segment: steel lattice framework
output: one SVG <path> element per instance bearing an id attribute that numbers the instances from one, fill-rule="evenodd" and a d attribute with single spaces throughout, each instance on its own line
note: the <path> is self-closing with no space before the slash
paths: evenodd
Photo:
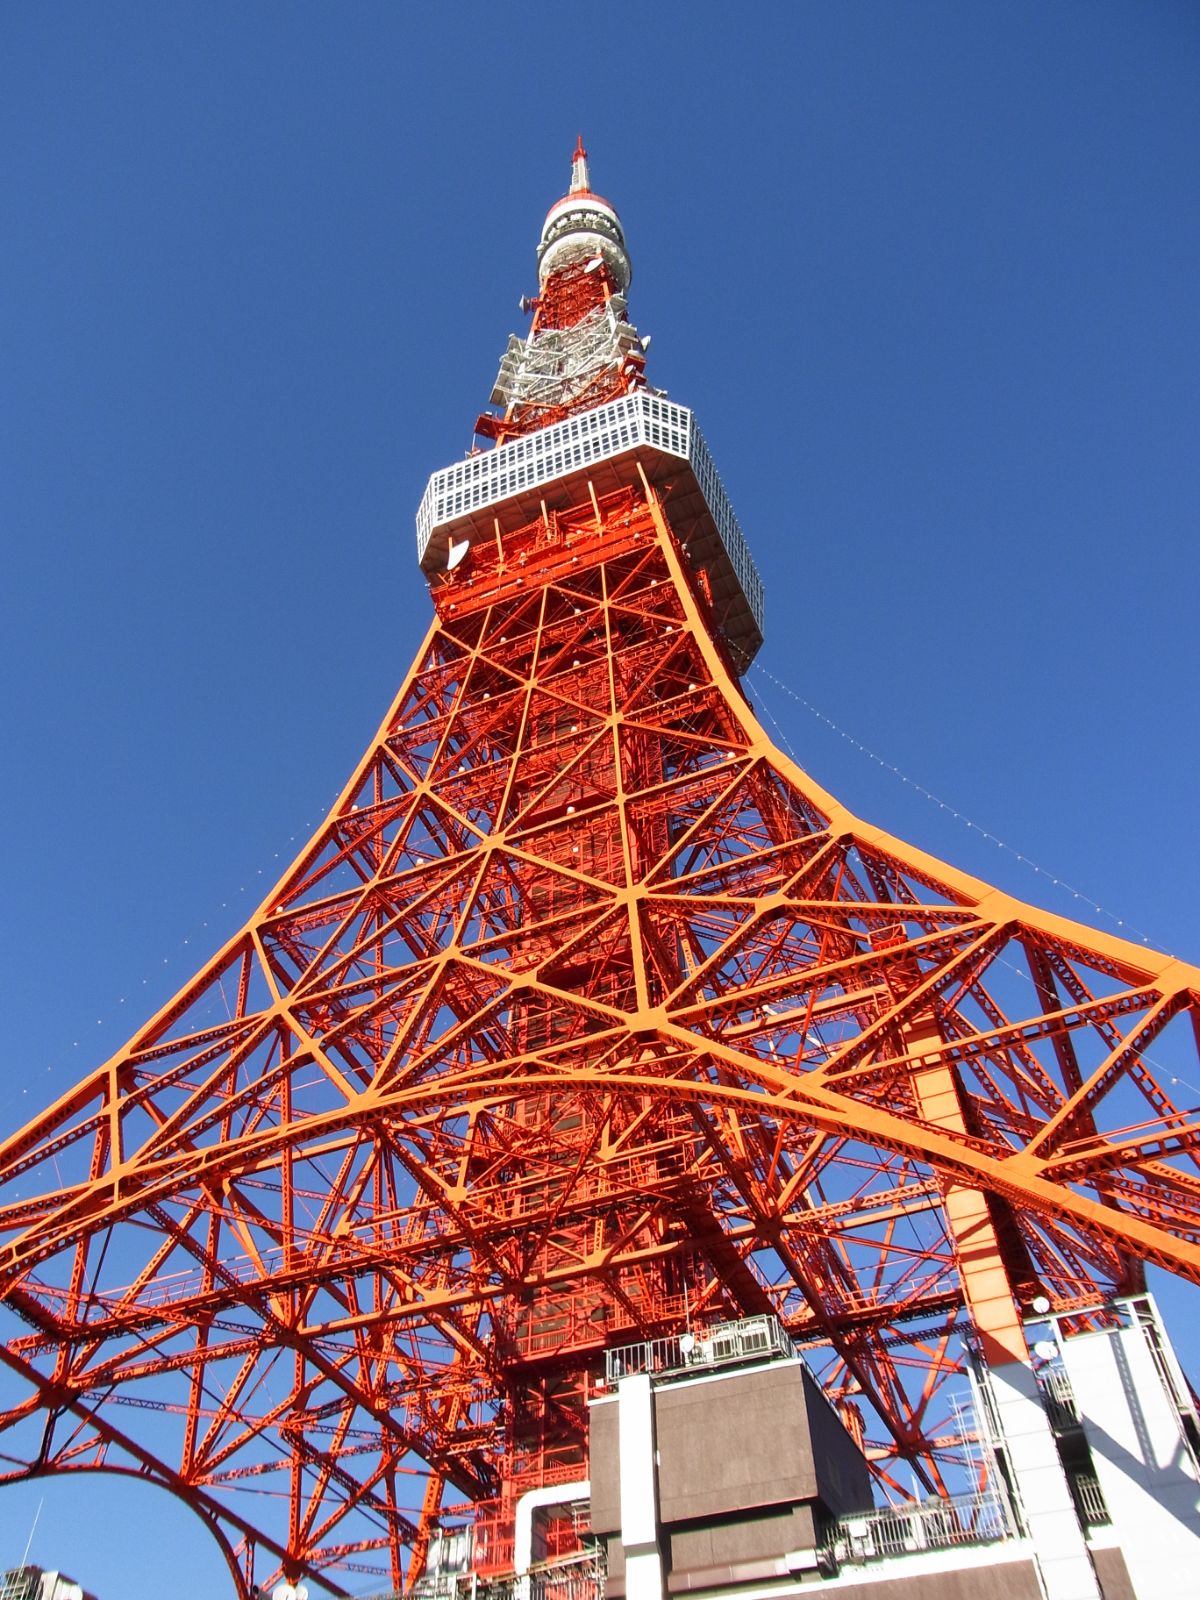
<path id="1" fill-rule="evenodd" d="M 1200 1280 L 1200 1121 L 1162 1086 L 1196 1071 L 1200 971 L 1030 907 L 860 822 L 771 745 L 741 691 L 701 567 L 692 566 L 670 484 L 653 483 L 632 452 L 622 484 L 556 497 L 434 582 L 435 620 L 375 740 L 319 831 L 242 930 L 121 1051 L 0 1146 L 0 1280 L 9 1317 L 0 1354 L 21 1393 L 0 1415 L 10 1476 L 100 1468 L 137 1473 L 179 1494 L 210 1523 L 246 1596 L 267 1570 L 335 1576 L 380 1561 L 395 1584 L 419 1569 L 433 1523 L 452 1501 L 503 1507 L 523 1486 L 577 1477 L 587 1449 L 585 1399 L 605 1348 L 712 1319 L 771 1311 L 799 1343 L 883 1475 L 902 1459 L 933 1489 L 950 1486 L 960 1451 L 946 1396 L 966 1320 L 991 1352 L 1019 1359 L 1017 1314 L 1037 1296 L 1080 1310 L 1137 1285 L 1145 1261 Z"/>

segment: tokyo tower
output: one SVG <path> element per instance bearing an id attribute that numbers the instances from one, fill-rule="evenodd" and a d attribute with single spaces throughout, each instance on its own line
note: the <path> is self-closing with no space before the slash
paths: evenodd
<path id="1" fill-rule="evenodd" d="M 589 1404 L 622 1376 L 617 1351 L 702 1348 L 716 1330 L 760 1318 L 800 1353 L 869 1469 L 879 1497 L 950 1497 L 998 1470 L 956 1407 L 972 1363 L 997 1380 L 999 1431 L 1034 1390 L 1028 1323 L 1049 1316 L 1067 1335 L 1106 1328 L 1116 1305 L 1144 1296 L 1146 1263 L 1200 1281 L 1200 1113 L 1166 1091 L 1200 1071 L 1200 969 L 1027 905 L 858 820 L 770 743 L 739 681 L 762 642 L 763 588 L 695 417 L 648 384 L 645 347 L 626 311 L 632 269 L 617 211 L 593 192 L 583 145 L 541 231 L 530 332 L 510 338 L 471 454 L 432 476 L 417 515 L 418 553 L 435 614 L 409 674 L 332 811 L 249 920 L 122 1049 L 0 1145 L 1 1356 L 8 1375 L 0 1421 L 3 1479 L 104 1468 L 156 1483 L 195 1509 L 221 1544 L 240 1600 L 306 1580 L 337 1594 L 417 1585 L 446 1530 L 471 1528 L 478 1574 L 513 1572 L 515 1507 L 522 1496 L 589 1478 Z M 546 1537 L 565 1549 L 580 1529 L 564 1517 Z"/>

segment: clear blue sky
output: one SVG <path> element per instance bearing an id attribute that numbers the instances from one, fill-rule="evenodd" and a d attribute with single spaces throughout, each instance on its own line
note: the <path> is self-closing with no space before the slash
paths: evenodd
<path id="1" fill-rule="evenodd" d="M 696 410 L 767 582 L 763 668 L 913 780 L 1049 871 L 1040 876 L 874 763 L 757 673 L 750 687 L 806 767 L 860 813 L 1029 899 L 1079 914 L 1065 879 L 1158 946 L 1198 957 L 1195 722 L 1200 324 L 1200 9 L 1191 1 L 1008 3 L 705 5 L 108 4 L 1 7 L 0 471 L 5 870 L 0 1123 L 6 1129 L 113 1049 L 239 921 L 333 798 L 409 664 L 430 612 L 414 559 L 413 515 L 428 473 L 462 454 L 533 275 L 536 232 L 584 132 L 596 186 L 620 207 L 635 264 L 631 314 L 653 337 L 650 378 Z M 105 1600 L 227 1593 L 223 1568 L 198 1526 L 150 1490 L 103 1491 L 93 1482 L 49 1489 L 33 1555 L 73 1571 Z M 0 1493 L 0 1567 L 19 1558 L 41 1488 Z M 1165 1295 L 1186 1361 L 1200 1375 L 1199 1295 Z"/>

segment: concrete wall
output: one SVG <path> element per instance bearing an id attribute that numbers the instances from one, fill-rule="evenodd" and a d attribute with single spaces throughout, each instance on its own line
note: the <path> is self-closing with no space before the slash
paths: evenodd
<path id="1" fill-rule="evenodd" d="M 615 1393 L 610 1398 L 593 1403 L 589 1409 L 589 1461 L 588 1474 L 591 1485 L 591 1502 L 590 1517 L 592 1529 L 598 1534 L 617 1534 L 620 1530 L 620 1481 L 618 1413 L 617 1397 Z"/>
<path id="2" fill-rule="evenodd" d="M 810 1436 L 815 1465 L 818 1499 L 834 1517 L 869 1509 L 873 1503 L 872 1481 L 862 1452 L 828 1402 L 816 1381 L 803 1369 L 804 1383 Z"/>
<path id="3" fill-rule="evenodd" d="M 710 1380 L 661 1386 L 654 1395 L 658 1456 L 660 1521 L 670 1524 L 724 1516 L 735 1512 L 814 1501 L 831 1514 L 869 1507 L 873 1499 L 865 1460 L 800 1363 L 788 1362 Z"/>
<path id="4" fill-rule="evenodd" d="M 1093 1562 L 1104 1600 L 1137 1600 L 1122 1551 L 1117 1547 L 1107 1548 L 1093 1548 L 1091 1552 Z"/>
<path id="5" fill-rule="evenodd" d="M 659 1499 L 661 1521 L 666 1524 L 716 1517 L 729 1512 L 808 1500 L 816 1496 L 816 1478 L 801 1369 L 792 1364 L 700 1382 L 662 1386 L 655 1395 L 657 1434 L 660 1460 Z"/>
<path id="6" fill-rule="evenodd" d="M 665 1532 L 670 1573 L 668 1587 L 673 1591 L 681 1587 L 677 1580 L 682 1573 L 701 1574 L 771 1561 L 792 1550 L 813 1547 L 818 1540 L 811 1504 L 786 1509 L 744 1513 L 733 1519 L 669 1528 Z"/>
<path id="7" fill-rule="evenodd" d="M 1131 1588 L 1139 1600 L 1194 1600 L 1200 1593 L 1200 1473 L 1183 1429 L 1175 1402 L 1163 1383 L 1144 1329 L 1136 1323 L 1126 1327 L 1079 1335 L 1063 1342 L 1063 1358 L 1081 1415 L 1086 1439 L 1116 1537 L 1123 1551 Z"/>
<path id="8" fill-rule="evenodd" d="M 1043 1600 L 1033 1561 L 1006 1561 L 992 1566 L 970 1565 L 955 1571 L 908 1576 L 891 1580 L 865 1582 L 835 1583 L 829 1590 L 830 1600 Z M 1121 1552 L 1118 1548 L 1100 1548 L 1092 1552 L 1104 1600 L 1135 1600 Z"/>
<path id="9" fill-rule="evenodd" d="M 785 1555 L 818 1544 L 824 1519 L 872 1505 L 871 1481 L 864 1458 L 801 1363 L 781 1362 L 762 1367 L 664 1383 L 653 1389 L 652 1448 L 657 1464 L 657 1521 L 669 1592 L 750 1580 L 786 1570 Z M 608 1594 L 617 1600 L 626 1593 L 626 1554 L 623 1543 L 621 1400 L 615 1397 L 593 1404 L 590 1414 L 589 1468 L 592 1528 L 607 1539 L 609 1558 Z"/>
<path id="10" fill-rule="evenodd" d="M 838 1600 L 1042 1600 L 1042 1593 L 1032 1561 L 1020 1561 L 991 1567 L 971 1566 L 955 1571 L 914 1575 L 888 1580 L 841 1584 L 831 1587 L 830 1595 Z"/>

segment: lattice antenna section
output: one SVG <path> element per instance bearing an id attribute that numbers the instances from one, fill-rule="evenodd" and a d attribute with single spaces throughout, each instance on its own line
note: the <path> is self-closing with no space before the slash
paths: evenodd
<path id="1" fill-rule="evenodd" d="M 626 390 L 641 385 L 644 362 L 643 346 L 635 327 L 626 318 L 624 297 L 611 296 L 573 323 L 562 326 L 540 326 L 525 340 L 512 335 L 490 398 L 492 404 L 523 411 L 533 407 L 543 416 L 555 409 L 577 404 L 602 377 Z"/>
<path id="2" fill-rule="evenodd" d="M 489 402 L 504 409 L 500 416 L 484 412 L 476 421 L 476 433 L 481 437 L 500 440 L 526 435 L 573 414 L 645 387 L 645 345 L 628 319 L 625 295 L 632 273 L 619 218 L 611 204 L 591 191 L 586 157 L 581 140 L 574 155 L 570 190 L 549 210 L 539 245 L 539 294 L 521 305 L 535 314 L 529 336 L 511 335 Z"/>

